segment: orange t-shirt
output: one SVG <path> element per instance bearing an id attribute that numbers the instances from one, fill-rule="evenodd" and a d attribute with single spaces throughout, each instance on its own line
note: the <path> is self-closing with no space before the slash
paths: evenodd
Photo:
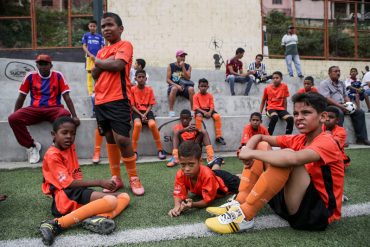
<path id="1" fill-rule="evenodd" d="M 346 136 L 347 136 L 345 128 L 342 127 L 338 125 L 336 125 L 331 131 L 332 137 L 333 135 L 334 140 L 336 140 L 342 153 L 343 160 L 348 162 L 345 162 L 345 167 L 349 166 L 350 164 L 348 156 L 345 153 L 344 148 L 346 140 Z M 326 125 L 325 127 L 324 123 L 322 127 L 323 131 L 326 131 Z"/>
<path id="2" fill-rule="evenodd" d="M 257 130 L 254 130 L 251 125 L 252 124 L 246 124 L 244 128 L 242 137 L 241 142 L 242 145 L 247 143 L 249 139 L 253 136 L 257 134 L 268 135 L 269 135 L 269 133 L 267 129 L 261 124 L 259 126 Z"/>
<path id="3" fill-rule="evenodd" d="M 103 60 L 107 59 L 110 57 L 114 56 L 114 59 L 119 59 L 123 60 L 126 64 L 124 69 L 120 71 L 112 72 L 114 71 L 103 71 L 96 82 L 95 87 L 95 104 L 98 105 L 118 100 L 127 99 L 131 100 L 131 83 L 129 78 L 132 62 L 133 52 L 133 48 L 132 44 L 128 41 L 122 40 L 118 42 L 109 46 L 106 46 L 100 49 L 96 57 Z"/>
<path id="4" fill-rule="evenodd" d="M 139 111 L 146 111 L 150 105 L 152 105 L 156 104 L 153 90 L 151 87 L 147 86 L 146 86 L 142 89 L 141 90 L 138 86 L 134 86 L 131 88 L 132 96 L 132 105 L 136 107 Z"/>
<path id="5" fill-rule="evenodd" d="M 186 131 L 181 134 L 181 136 L 184 141 L 193 140 L 196 138 L 197 133 L 196 131 L 188 132 Z M 181 123 L 179 123 L 177 124 L 173 127 L 174 132 L 175 131 L 179 131 L 184 129 L 184 128 Z"/>
<path id="6" fill-rule="evenodd" d="M 184 172 L 180 168 L 176 174 L 174 186 L 173 196 L 179 198 L 183 200 L 188 198 L 188 190 L 196 195 L 202 196 L 202 199 L 207 203 L 213 201 L 217 196 L 217 191 L 220 190 L 225 193 L 227 193 L 228 189 L 221 178 L 215 175 L 213 171 L 209 168 L 203 165 L 200 165 L 200 169 L 197 180 L 195 184 L 192 183 L 189 177 L 185 176 Z"/>
<path id="7" fill-rule="evenodd" d="M 300 88 L 297 92 L 298 94 L 305 93 L 306 93 L 306 91 L 304 87 L 302 88 Z M 318 89 L 315 87 L 311 87 L 311 91 L 308 92 L 318 93 Z"/>
<path id="8" fill-rule="evenodd" d="M 278 87 L 276 87 L 272 84 L 265 87 L 263 96 L 263 100 L 267 100 L 267 110 L 286 110 L 284 106 L 284 100 L 288 97 L 290 96 L 288 88 L 286 84 L 285 83 L 281 83 Z"/>
<path id="9" fill-rule="evenodd" d="M 318 192 L 326 207 L 331 215 L 329 215 L 328 224 L 335 220 L 339 220 L 341 216 L 342 198 L 344 186 L 344 166 L 342 158 L 341 151 L 333 138 L 333 136 L 325 132 L 322 132 L 314 139 L 310 145 L 305 146 L 306 140 L 306 135 L 302 134 L 277 136 L 277 143 L 282 148 L 290 148 L 296 151 L 304 149 L 310 149 L 319 154 L 321 158 L 319 161 L 305 164 L 305 168 L 309 174 L 312 182 Z"/>
<path id="10" fill-rule="evenodd" d="M 204 95 L 200 93 L 198 93 L 193 96 L 193 109 L 194 111 L 198 109 L 206 110 L 210 109 L 214 109 L 214 99 L 212 94 L 208 93 L 207 93 Z"/>

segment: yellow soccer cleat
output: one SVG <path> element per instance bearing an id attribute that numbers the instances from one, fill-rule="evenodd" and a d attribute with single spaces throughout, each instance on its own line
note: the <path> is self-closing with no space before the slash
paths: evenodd
<path id="1" fill-rule="evenodd" d="M 206 210 L 210 214 L 218 216 L 223 214 L 227 212 L 232 206 L 240 206 L 240 203 L 232 198 L 230 199 L 228 199 L 226 203 L 218 207 L 207 207 Z"/>

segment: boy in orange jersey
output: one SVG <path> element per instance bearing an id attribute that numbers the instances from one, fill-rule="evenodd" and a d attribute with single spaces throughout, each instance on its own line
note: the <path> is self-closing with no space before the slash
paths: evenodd
<path id="1" fill-rule="evenodd" d="M 266 115 L 269 116 L 270 120 L 269 124 L 268 129 L 269 134 L 272 135 L 279 118 L 284 119 L 287 123 L 286 130 L 286 134 L 291 134 L 293 131 L 294 120 L 287 110 L 287 97 L 289 97 L 289 93 L 287 85 L 284 83 L 282 83 L 282 72 L 277 71 L 272 74 L 273 83 L 265 87 L 263 96 L 260 107 L 260 113 L 262 113 L 266 105 Z"/>
<path id="2" fill-rule="evenodd" d="M 336 141 L 339 147 L 342 152 L 343 160 L 345 168 L 347 168 L 350 164 L 350 158 L 345 154 L 344 150 L 347 134 L 345 128 L 342 127 L 338 125 L 340 112 L 339 112 L 338 108 L 332 106 L 328 106 L 325 111 L 328 113 L 328 117 L 326 122 L 324 123 L 323 127 L 323 131 L 325 131 L 331 133 Z"/>
<path id="3" fill-rule="evenodd" d="M 134 128 L 132 136 L 132 146 L 138 160 L 137 146 L 140 135 L 142 124 L 147 124 L 152 133 L 158 152 L 158 158 L 161 160 L 165 159 L 166 157 L 163 151 L 162 145 L 160 139 L 160 134 L 157 128 L 153 112 L 151 111 L 152 107 L 156 102 L 155 101 L 154 93 L 152 88 L 146 85 L 146 81 L 147 79 L 145 70 L 137 70 L 135 74 L 135 79 L 137 83 L 137 86 L 133 86 L 131 89 L 133 101 L 132 106 L 133 113 L 132 117 L 134 124 Z"/>
<path id="4" fill-rule="evenodd" d="M 130 138 L 131 120 L 131 102 L 132 98 L 131 91 L 131 83 L 129 77 L 133 53 L 133 46 L 129 41 L 121 40 L 121 35 L 124 30 L 121 19 L 117 14 L 108 12 L 103 14 L 101 25 L 103 36 L 109 42 L 109 46 L 103 47 L 98 53 L 95 59 L 95 66 L 92 72 L 93 77 L 95 81 L 95 110 L 98 127 L 100 135 L 105 135 L 107 143 L 107 151 L 112 178 L 115 182 L 116 186 L 113 190 L 103 190 L 103 192 L 113 192 L 123 187 L 123 182 L 121 178 L 120 161 L 121 157 L 128 173 L 131 189 L 134 194 L 139 196 L 144 194 L 144 188 L 141 183 L 137 174 L 136 163 L 136 156 L 133 151 Z"/>
<path id="5" fill-rule="evenodd" d="M 113 218 L 118 215 L 128 206 L 130 199 L 127 193 L 117 193 L 109 195 L 101 192 L 97 192 L 87 187 L 98 187 L 105 188 L 110 190 L 115 187 L 115 182 L 111 180 L 83 180 L 82 172 L 79 165 L 74 143 L 76 132 L 76 125 L 71 117 L 61 117 L 54 122 L 52 134 L 53 138 L 53 145 L 47 150 L 43 161 L 42 170 L 44 181 L 42 185 L 42 189 L 43 193 L 53 198 L 51 211 L 55 219 L 42 222 L 39 230 L 41 234 L 44 245 L 51 245 L 56 235 L 65 229 L 80 222 L 82 223 L 82 227 L 91 231 L 101 234 L 108 234 L 114 231 L 115 225 Z"/>
<path id="6" fill-rule="evenodd" d="M 299 93 L 306 93 L 311 92 L 318 93 L 318 89 L 315 87 L 314 86 L 314 78 L 310 76 L 307 76 L 304 80 L 303 84 L 303 88 L 301 88 L 296 92 Z"/>
<path id="7" fill-rule="evenodd" d="M 222 145 L 226 145 L 226 144 L 222 135 L 222 129 L 221 116 L 213 109 L 215 108 L 214 103 L 214 99 L 212 94 L 207 92 L 209 85 L 208 80 L 204 78 L 198 80 L 198 87 L 200 91 L 193 96 L 193 109 L 195 112 L 196 122 L 196 126 L 200 131 L 202 128 L 202 120 L 204 116 L 206 119 L 213 118 L 214 122 L 215 132 L 216 138 L 216 142 Z"/>
<path id="8" fill-rule="evenodd" d="M 179 160 L 181 167 L 176 174 L 173 194 L 174 202 L 174 208 L 169 211 L 168 215 L 172 217 L 178 216 L 183 212 L 191 208 L 204 208 L 216 198 L 222 197 L 228 194 L 237 192 L 240 182 L 240 178 L 225 171 L 220 169 L 220 163 L 214 164 L 211 166 L 206 166 L 202 165 L 201 154 L 201 149 L 199 145 L 194 145 L 193 141 L 185 141 L 179 145 Z M 188 191 L 192 192 L 193 194 L 201 196 L 203 198 L 197 202 L 188 197 Z"/>
<path id="9" fill-rule="evenodd" d="M 216 214 L 223 213 L 219 216 L 206 220 L 206 225 L 212 230 L 219 233 L 230 233 L 247 230 L 253 227 L 254 218 L 267 202 L 275 213 L 287 221 L 292 228 L 303 230 L 324 230 L 331 223 L 341 218 L 342 199 L 344 184 L 344 167 L 340 149 L 331 135 L 322 131 L 322 124 L 327 120 L 327 101 L 322 95 L 315 93 L 305 93 L 293 95 L 295 125 L 301 134 L 276 136 L 257 135 L 253 136 L 240 152 L 239 157 L 244 162 L 244 168 L 239 189 L 238 196 L 234 202 L 222 208 L 208 208 L 207 211 Z M 281 150 L 271 150 L 271 146 L 281 147 Z"/>
<path id="10" fill-rule="evenodd" d="M 195 143 L 199 144 L 200 147 L 205 146 L 207 155 L 207 161 L 211 164 L 218 159 L 223 159 L 219 158 L 214 159 L 214 151 L 212 146 L 210 140 L 207 130 L 200 130 L 196 128 L 195 124 L 191 123 L 192 119 L 191 113 L 188 109 L 183 109 L 180 114 L 180 123 L 175 125 L 173 129 L 174 133 L 173 138 L 173 148 L 172 157 L 166 167 L 172 167 L 178 164 L 178 148 L 181 142 L 186 141 L 192 141 Z"/>

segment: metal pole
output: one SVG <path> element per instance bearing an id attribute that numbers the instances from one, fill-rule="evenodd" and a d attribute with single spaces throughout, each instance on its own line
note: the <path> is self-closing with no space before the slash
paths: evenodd
<path id="1" fill-rule="evenodd" d="M 101 33 L 101 26 L 100 24 L 103 13 L 103 0 L 93 0 L 93 16 L 94 18 L 97 22 L 97 32 L 100 33 Z"/>
<path id="2" fill-rule="evenodd" d="M 355 34 L 354 41 L 354 52 L 355 58 L 358 58 L 358 40 L 359 42 L 358 35 L 358 20 L 357 15 L 358 11 L 358 7 L 357 3 L 355 3 L 354 20 L 355 24 L 354 22 L 354 36 Z"/>

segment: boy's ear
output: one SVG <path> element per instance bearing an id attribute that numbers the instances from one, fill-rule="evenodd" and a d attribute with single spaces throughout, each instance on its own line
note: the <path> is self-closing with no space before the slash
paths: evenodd
<path id="1" fill-rule="evenodd" d="M 320 123 L 325 123 L 328 118 L 328 113 L 325 111 L 321 113 L 320 116 Z"/>

